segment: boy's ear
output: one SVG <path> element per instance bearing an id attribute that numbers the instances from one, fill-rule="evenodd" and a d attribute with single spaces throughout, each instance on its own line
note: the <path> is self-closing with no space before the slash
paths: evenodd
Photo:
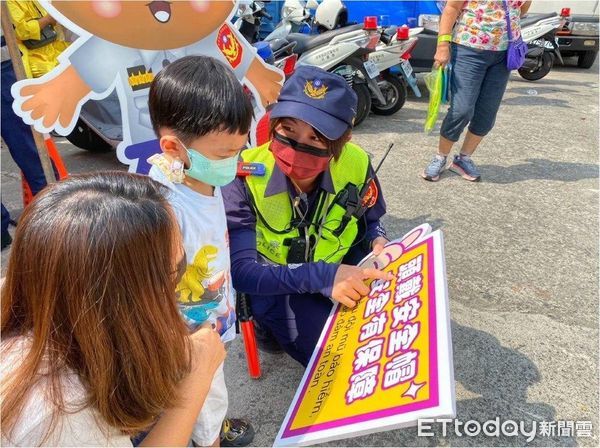
<path id="1" fill-rule="evenodd" d="M 160 143 L 160 147 L 163 153 L 174 158 L 181 158 L 181 154 L 182 146 L 176 136 L 170 135 L 165 135 L 160 138 L 159 143 Z"/>
<path id="2" fill-rule="evenodd" d="M 352 136 L 352 131 L 351 129 L 347 136 L 345 140 L 344 144 L 347 143 L 351 140 Z"/>

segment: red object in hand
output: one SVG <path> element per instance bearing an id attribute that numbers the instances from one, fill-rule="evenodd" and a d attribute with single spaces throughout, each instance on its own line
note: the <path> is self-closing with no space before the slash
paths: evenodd
<path id="1" fill-rule="evenodd" d="M 571 8 L 562 8 L 561 11 L 560 16 L 563 17 L 569 17 L 571 14 Z"/>
<path id="2" fill-rule="evenodd" d="M 363 29 L 366 30 L 372 31 L 373 30 L 377 30 L 377 16 L 365 16 L 364 19 L 363 25 Z"/>
<path id="3" fill-rule="evenodd" d="M 409 38 L 409 27 L 406 25 L 402 25 L 401 27 L 397 29 L 397 39 L 400 40 L 408 40 Z"/>
<path id="4" fill-rule="evenodd" d="M 240 321 L 240 327 L 243 337 L 244 345 L 245 349 L 249 375 L 252 379 L 257 379 L 261 377 L 261 372 L 260 363 L 258 355 L 258 350 L 253 321 Z"/>

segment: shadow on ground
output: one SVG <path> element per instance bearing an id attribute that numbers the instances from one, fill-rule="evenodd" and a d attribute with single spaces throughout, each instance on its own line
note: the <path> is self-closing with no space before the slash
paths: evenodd
<path id="1" fill-rule="evenodd" d="M 401 218 L 389 213 L 383 216 L 383 224 L 384 224 L 389 238 L 392 239 L 400 238 L 414 228 L 425 223 L 429 223 L 434 231 L 443 227 L 444 221 L 442 218 L 431 217 L 431 214 L 425 214 L 409 218 Z"/>
<path id="2" fill-rule="evenodd" d="M 526 163 L 517 164 L 505 167 L 496 165 L 479 165 L 479 169 L 483 174 L 485 182 L 503 184 L 507 184 L 530 180 L 546 180 L 568 182 L 574 182 L 586 179 L 597 179 L 599 176 L 599 167 L 595 164 L 556 161 L 534 158 L 536 159 L 526 159 Z"/>

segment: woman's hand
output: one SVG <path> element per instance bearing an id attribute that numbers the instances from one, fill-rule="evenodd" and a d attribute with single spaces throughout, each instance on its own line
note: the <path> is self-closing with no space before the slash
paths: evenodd
<path id="1" fill-rule="evenodd" d="M 44 28 L 48 25 L 56 26 L 57 22 L 52 16 L 48 15 L 47 15 L 39 19 L 38 20 L 40 28 Z"/>
<path id="2" fill-rule="evenodd" d="M 226 355 L 226 351 L 218 333 L 211 328 L 209 324 L 206 324 L 189 336 L 192 344 L 192 371 L 197 372 L 212 378 L 218 368 L 223 362 Z"/>
<path id="3" fill-rule="evenodd" d="M 382 251 L 385 246 L 390 241 L 386 238 L 381 236 L 374 239 L 371 244 L 371 247 L 373 255 L 378 256 Z"/>
<path id="4" fill-rule="evenodd" d="M 341 264 L 337 270 L 331 295 L 333 299 L 350 308 L 354 308 L 358 300 L 369 293 L 370 289 L 364 282 L 364 280 L 373 279 L 392 280 L 394 276 L 390 273 L 386 273 L 376 269 L 370 268 L 365 269 L 360 267 Z"/>
<path id="5" fill-rule="evenodd" d="M 213 379 L 217 370 L 222 364 L 225 357 L 225 349 L 217 332 L 211 329 L 210 325 L 205 325 L 189 336 L 192 349 L 192 371 L 180 383 L 178 387 L 179 403 L 175 406 L 165 410 L 149 433 L 140 445 L 152 447 L 159 446 L 174 446 L 187 447 L 198 415 L 210 390 Z"/>
<path id="6" fill-rule="evenodd" d="M 444 68 L 450 61 L 451 51 L 449 42 L 442 42 L 438 43 L 436 52 L 434 56 L 434 67 L 437 68 L 441 67 Z"/>
<path id="7" fill-rule="evenodd" d="M 438 36 L 448 35 L 452 35 L 454 26 L 464 6 L 465 2 L 461 0 L 447 0 L 440 19 Z M 439 42 L 434 57 L 434 68 L 445 67 L 450 61 L 450 57 L 451 49 L 450 42 Z"/>

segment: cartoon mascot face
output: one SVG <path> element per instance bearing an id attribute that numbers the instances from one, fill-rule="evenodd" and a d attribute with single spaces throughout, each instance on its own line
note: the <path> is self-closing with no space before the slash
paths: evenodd
<path id="1" fill-rule="evenodd" d="M 118 0 L 104 1 L 77 1 L 61 0 L 52 1 L 52 5 L 67 18 L 90 33 L 108 41 L 128 47 L 149 50 L 160 50 L 184 47 L 202 39 L 219 27 L 231 13 L 235 5 L 235 1 L 209 1 L 205 0 L 185 1 L 122 1 Z"/>

